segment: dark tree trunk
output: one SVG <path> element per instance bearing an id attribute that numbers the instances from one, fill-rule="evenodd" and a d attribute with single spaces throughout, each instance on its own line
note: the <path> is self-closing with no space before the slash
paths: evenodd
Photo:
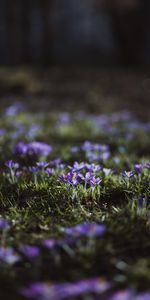
<path id="1" fill-rule="evenodd" d="M 20 2 L 19 0 L 15 0 L 11 1 L 12 0 L 6 0 L 7 4 L 7 13 L 6 17 L 7 23 L 7 49 L 8 63 L 13 64 L 15 64 L 20 63 L 21 59 L 21 43 L 20 45 L 21 37 L 21 30 L 20 21 L 21 23 L 20 14 Z"/>
<path id="2" fill-rule="evenodd" d="M 40 10 L 42 22 L 42 59 L 41 61 L 43 65 L 47 65 L 52 64 L 53 60 L 52 46 L 53 42 L 53 35 L 52 20 L 53 4 L 53 0 L 40 0 Z"/>
<path id="3" fill-rule="evenodd" d="M 112 28 L 114 36 L 118 49 L 120 63 L 124 65 L 139 65 L 142 61 L 142 57 L 144 54 L 145 37 L 146 27 L 147 8 L 148 0 L 137 0 L 133 1 L 126 3 L 122 1 L 116 0 L 109 0 L 109 9 L 112 21 Z"/>
<path id="4" fill-rule="evenodd" d="M 28 0 L 22 0 L 22 14 L 21 12 L 22 18 L 21 26 L 22 28 L 22 62 L 25 63 L 30 63 L 32 58 L 31 49 L 30 39 L 31 27 L 30 15 L 32 3 L 32 1 Z"/>

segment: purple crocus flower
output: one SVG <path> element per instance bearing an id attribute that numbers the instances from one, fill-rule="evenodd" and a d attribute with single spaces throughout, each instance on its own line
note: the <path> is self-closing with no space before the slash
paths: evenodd
<path id="1" fill-rule="evenodd" d="M 9 225 L 8 221 L 2 218 L 0 218 L 0 230 L 6 230 L 10 229 L 10 225 Z"/>
<path id="2" fill-rule="evenodd" d="M 101 184 L 102 181 L 103 180 L 98 177 L 96 178 L 94 175 L 90 180 L 90 185 L 93 187 Z"/>
<path id="3" fill-rule="evenodd" d="M 86 169 L 90 172 L 98 172 L 103 168 L 99 165 L 97 165 L 93 163 L 94 164 L 86 164 L 85 168 L 86 166 Z"/>
<path id="4" fill-rule="evenodd" d="M 32 166 L 30 166 L 29 169 L 30 172 L 34 174 L 38 173 L 38 167 Z"/>
<path id="5" fill-rule="evenodd" d="M 122 290 L 115 293 L 111 296 L 107 299 L 109 300 L 135 300 L 133 292 L 131 289 L 124 289 L 126 290 Z"/>
<path id="6" fill-rule="evenodd" d="M 14 150 L 14 154 L 19 155 L 26 155 L 28 146 L 26 146 L 28 145 L 23 142 L 18 142 L 20 143 L 17 143 Z"/>
<path id="7" fill-rule="evenodd" d="M 106 228 L 105 225 L 94 223 L 84 223 L 80 224 L 75 226 L 76 227 L 66 228 L 64 229 L 64 233 L 68 235 L 75 236 L 75 237 L 82 236 L 82 235 L 85 236 L 92 237 L 101 236 L 106 232 Z"/>
<path id="8" fill-rule="evenodd" d="M 148 162 L 145 166 L 145 168 L 150 169 L 150 162 Z"/>
<path id="9" fill-rule="evenodd" d="M 31 155 L 44 156 L 48 156 L 52 151 L 52 147 L 49 145 L 42 142 L 31 142 L 30 144 L 29 142 L 27 149 L 27 153 Z"/>
<path id="10" fill-rule="evenodd" d="M 0 136 L 2 136 L 6 134 L 6 130 L 2 128 L 0 128 Z"/>
<path id="11" fill-rule="evenodd" d="M 52 165 L 57 168 L 62 162 L 63 161 L 59 158 L 55 158 L 57 159 L 52 160 Z"/>
<path id="12" fill-rule="evenodd" d="M 28 144 L 22 143 L 24 142 L 20 142 L 15 146 L 14 153 L 17 155 L 29 155 L 44 156 L 48 156 L 52 151 L 52 147 L 49 145 L 42 142 L 36 142 L 36 141 Z"/>
<path id="13" fill-rule="evenodd" d="M 144 168 L 143 164 L 135 164 L 134 166 L 135 172 L 139 174 L 142 173 L 142 172 Z"/>
<path id="14" fill-rule="evenodd" d="M 122 174 L 123 177 L 130 178 L 134 176 L 134 172 L 132 171 L 123 171 Z"/>
<path id="15" fill-rule="evenodd" d="M 49 168 L 47 168 L 46 171 L 45 171 L 47 176 L 50 177 L 53 175 L 54 171 L 53 169 Z"/>
<path id="16" fill-rule="evenodd" d="M 150 292 L 145 292 L 147 293 L 142 293 L 138 295 L 133 299 L 135 300 L 150 300 Z"/>
<path id="17" fill-rule="evenodd" d="M 62 247 L 67 245 L 71 246 L 76 243 L 76 240 L 73 236 L 73 238 L 69 236 L 65 237 L 67 238 L 59 239 L 47 239 L 42 241 L 42 245 L 46 248 L 50 250 L 56 248 Z"/>
<path id="18" fill-rule="evenodd" d="M 6 248 L 2 247 L 0 249 L 0 261 L 4 262 L 8 264 L 12 265 L 19 261 L 20 260 L 20 256 L 14 252 L 14 250 L 10 247 Z"/>
<path id="19" fill-rule="evenodd" d="M 14 116 L 23 110 L 25 109 L 23 108 L 25 108 L 23 104 L 19 102 L 15 102 L 17 103 L 14 103 L 8 107 L 6 108 L 5 112 L 6 116 Z"/>
<path id="20" fill-rule="evenodd" d="M 25 288 L 22 288 L 20 292 L 24 296 L 28 298 L 31 298 L 39 300 L 49 300 L 47 299 L 59 300 L 67 298 L 69 299 L 73 297 L 76 297 L 81 296 L 87 293 L 101 294 L 107 291 L 111 286 L 109 283 L 102 280 L 98 278 L 93 278 L 91 279 L 87 279 L 72 283 L 51 284 L 41 283 L 40 282 L 32 284 Z"/>
<path id="21" fill-rule="evenodd" d="M 71 169 L 73 173 L 76 172 L 77 172 L 85 168 L 86 164 L 84 162 L 78 163 L 79 162 L 74 162 L 73 166 L 71 166 L 73 167 L 69 166 L 69 169 Z"/>
<path id="22" fill-rule="evenodd" d="M 63 182 L 67 184 L 74 185 L 74 186 L 78 184 L 80 179 L 80 176 L 76 173 L 69 172 L 67 175 L 64 175 L 64 174 L 60 176 L 59 175 L 59 179 Z"/>
<path id="23" fill-rule="evenodd" d="M 9 168 L 10 169 L 15 169 L 19 168 L 19 164 L 14 162 L 13 160 L 8 160 L 7 162 L 6 160 L 5 166 Z"/>
<path id="24" fill-rule="evenodd" d="M 59 122 L 64 125 L 69 123 L 71 119 L 71 117 L 69 113 L 65 112 L 64 113 L 60 113 L 59 116 Z"/>
<path id="25" fill-rule="evenodd" d="M 110 175 L 112 173 L 112 169 L 104 168 L 103 167 L 103 172 L 105 175 L 106 176 Z"/>
<path id="26" fill-rule="evenodd" d="M 59 246 L 59 240 L 53 239 L 48 239 L 43 241 L 42 240 L 42 245 L 48 249 L 53 249 L 58 246 Z"/>
<path id="27" fill-rule="evenodd" d="M 76 146 L 73 147 L 72 148 L 71 146 L 70 151 L 72 154 L 77 153 L 80 151 L 80 148 Z"/>
<path id="28" fill-rule="evenodd" d="M 37 258 L 39 256 L 40 252 L 40 251 L 39 247 L 36 246 L 26 245 L 22 247 L 21 251 L 27 258 L 32 259 Z"/>
<path id="29" fill-rule="evenodd" d="M 104 161 L 108 160 L 111 156 L 111 154 L 109 150 L 106 151 L 99 155 L 99 159 Z"/>
<path id="30" fill-rule="evenodd" d="M 83 183 L 87 183 L 86 184 L 90 182 L 90 181 L 93 177 L 93 174 L 91 172 L 87 172 L 85 175 L 81 174 L 79 174 L 79 177 L 85 182 Z"/>
<path id="31" fill-rule="evenodd" d="M 36 282 L 38 283 L 34 283 L 27 287 L 26 288 L 22 288 L 20 291 L 20 292 L 24 297 L 36 299 L 41 300 L 46 300 L 45 290 L 45 286 L 44 284 L 39 282 L 40 283 Z"/>
<path id="32" fill-rule="evenodd" d="M 81 149 L 84 151 L 91 151 L 93 149 L 92 144 L 90 141 L 86 141 L 82 144 Z"/>
<path id="33" fill-rule="evenodd" d="M 37 162 L 36 165 L 37 166 L 39 170 L 44 171 L 44 169 L 48 167 L 49 165 L 50 164 L 44 161 L 40 162 Z"/>

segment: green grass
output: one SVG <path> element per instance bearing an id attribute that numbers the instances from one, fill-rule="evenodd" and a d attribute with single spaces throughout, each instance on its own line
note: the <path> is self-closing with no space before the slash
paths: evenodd
<path id="1" fill-rule="evenodd" d="M 84 278 L 101 277 L 113 283 L 113 289 L 128 287 L 133 288 L 137 291 L 144 291 L 149 289 L 150 283 L 150 260 L 149 256 L 150 248 L 150 219 L 148 214 L 150 207 L 149 203 L 150 193 L 150 170 L 144 169 L 143 173 L 130 178 L 123 178 L 121 174 L 124 170 L 134 170 L 134 163 L 141 163 L 146 164 L 150 159 L 150 148 L 149 131 L 140 126 L 136 128 L 128 127 L 128 121 L 111 122 L 110 127 L 118 130 L 116 134 L 115 131 L 106 132 L 94 124 L 89 115 L 80 120 L 77 116 L 77 112 L 70 115 L 70 122 L 66 124 L 58 123 L 59 113 L 49 112 L 41 112 L 33 113 L 28 111 L 7 117 L 1 112 L 0 127 L 6 130 L 5 134 L 0 136 L 0 163 L 1 167 L 0 182 L 0 215 L 12 223 L 11 229 L 5 235 L 1 231 L 1 246 L 12 246 L 19 254 L 21 246 L 27 244 L 38 245 L 41 249 L 41 255 L 35 262 L 24 259 L 14 265 L 10 265 L 0 262 L 0 299 L 8 299 L 17 300 L 22 299 L 18 292 L 20 288 L 30 282 L 40 281 L 61 282 L 72 282 Z M 33 140 L 45 142 L 53 146 L 53 153 L 48 157 L 39 159 L 50 161 L 59 156 L 66 165 L 65 172 L 66 174 L 68 165 L 72 165 L 74 161 L 89 161 L 82 151 L 72 154 L 69 147 L 79 146 L 86 140 L 96 143 L 110 145 L 111 157 L 105 161 L 95 161 L 99 164 L 112 169 L 113 173 L 106 177 L 99 171 L 98 176 L 102 178 L 102 184 L 94 189 L 93 193 L 90 187 L 85 190 L 81 184 L 75 188 L 60 181 L 58 177 L 59 172 L 50 178 L 46 178 L 39 174 L 35 185 L 33 175 L 29 174 L 25 168 L 30 165 L 35 165 L 37 159 L 15 156 L 13 152 L 15 145 L 20 141 L 29 142 Z M 63 228 L 70 227 L 83 222 L 93 222 L 104 223 L 107 229 L 106 234 L 99 238 L 94 238 L 91 243 L 88 238 L 83 238 L 74 246 L 66 247 L 52 251 L 48 251 L 42 248 L 41 244 L 44 239 L 64 237 Z M 13 182 L 5 163 L 9 159 L 19 162 L 23 169 L 23 174 Z M 33 138 L 29 133 L 34 123 L 41 126 Z M 147 198 L 147 205 L 139 208 L 138 201 L 139 197 Z M 116 163 L 113 159 L 117 157 L 120 160 Z"/>

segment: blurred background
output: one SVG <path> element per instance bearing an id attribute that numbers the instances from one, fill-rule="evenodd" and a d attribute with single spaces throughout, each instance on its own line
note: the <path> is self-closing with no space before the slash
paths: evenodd
<path id="1" fill-rule="evenodd" d="M 0 0 L 0 64 L 24 64 L 28 63 L 37 64 L 83 64 L 97 64 L 101 65 L 120 64 L 139 64 L 150 63 L 150 0 L 52 0 Z"/>
<path id="2" fill-rule="evenodd" d="M 142 107 L 143 100 L 147 105 L 149 101 L 149 72 L 148 68 L 150 64 L 150 0 L 144 0 L 31 0 L 0 0 L 0 95 L 1 99 L 6 96 L 10 99 L 12 95 L 19 96 L 26 96 L 47 97 L 52 100 L 61 100 L 62 103 L 69 102 L 73 99 L 80 102 L 82 94 L 82 100 L 94 103 L 95 99 L 112 97 L 111 103 L 116 99 L 124 99 L 119 101 L 125 104 L 125 99 L 131 104 L 131 100 L 134 101 L 134 106 L 140 102 Z M 91 103 L 90 109 L 94 109 Z"/>

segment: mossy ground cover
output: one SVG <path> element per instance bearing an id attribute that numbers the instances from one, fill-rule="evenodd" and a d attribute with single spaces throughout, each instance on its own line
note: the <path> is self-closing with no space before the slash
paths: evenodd
<path id="1" fill-rule="evenodd" d="M 1 167 L 0 182 L 0 233 L 1 237 L 0 254 L 0 299 L 12 299 L 16 300 L 30 298 L 42 300 L 61 299 L 150 299 L 150 294 L 142 294 L 149 292 L 150 280 L 150 260 L 149 256 L 150 248 L 150 209 L 149 205 L 150 189 L 149 185 L 150 179 L 150 141 L 149 137 L 150 125 L 147 120 L 141 119 L 128 111 L 111 112 L 98 114 L 82 111 L 66 112 L 37 109 L 35 113 L 30 108 L 19 103 L 15 103 L 1 111 L 0 126 L 0 163 Z"/>

